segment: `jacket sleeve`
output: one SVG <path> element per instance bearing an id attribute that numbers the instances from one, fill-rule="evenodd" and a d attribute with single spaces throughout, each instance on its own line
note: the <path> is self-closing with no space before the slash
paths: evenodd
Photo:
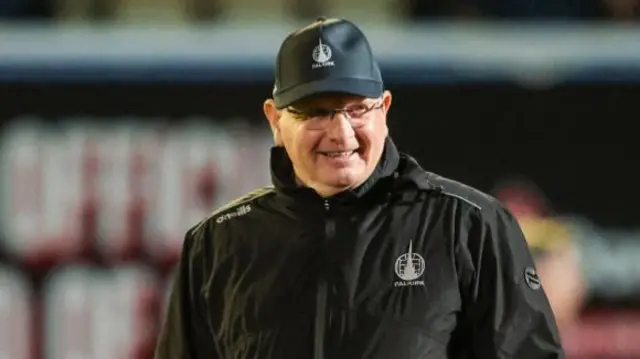
<path id="1" fill-rule="evenodd" d="M 494 207 L 476 211 L 470 220 L 468 234 L 463 240 L 462 251 L 466 264 L 462 288 L 463 306 L 463 317 L 469 332 L 468 349 L 473 359 L 562 359 L 564 355 L 555 319 L 546 295 L 538 277 L 532 256 L 516 219 L 505 209 L 494 203 Z"/>
<path id="2" fill-rule="evenodd" d="M 165 318 L 157 344 L 154 359 L 218 359 L 212 337 L 209 332 L 204 307 L 200 294 L 203 283 L 202 266 L 203 260 L 200 248 L 201 244 L 191 230 L 186 234 L 179 264 L 173 280 Z"/>

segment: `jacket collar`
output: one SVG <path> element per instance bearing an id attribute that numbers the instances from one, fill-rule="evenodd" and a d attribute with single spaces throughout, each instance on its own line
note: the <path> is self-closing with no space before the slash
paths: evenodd
<path id="1" fill-rule="evenodd" d="M 365 197 L 381 179 L 397 177 L 395 174 L 400 161 L 400 155 L 395 145 L 389 136 L 386 138 L 382 156 L 372 175 L 361 185 L 357 188 L 340 193 L 334 197 L 349 199 L 356 199 Z M 308 188 L 300 187 L 296 182 L 292 163 L 284 147 L 275 146 L 271 150 L 271 156 L 270 161 L 272 182 L 277 190 L 290 195 L 316 193 Z"/>

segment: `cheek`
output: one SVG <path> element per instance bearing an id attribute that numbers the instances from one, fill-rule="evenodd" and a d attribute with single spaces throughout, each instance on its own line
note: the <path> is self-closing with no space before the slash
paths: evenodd
<path id="1" fill-rule="evenodd" d="M 321 138 L 317 133 L 301 130 L 299 131 L 291 132 L 284 141 L 287 148 L 288 153 L 299 161 L 307 161 L 313 158 L 314 152 Z"/>
<path id="2" fill-rule="evenodd" d="M 296 139 L 297 146 L 302 150 L 308 153 L 315 151 L 321 142 L 324 134 L 320 131 L 308 131 L 302 130 L 297 134 Z"/>
<path id="3" fill-rule="evenodd" d="M 383 127 L 377 126 L 375 124 L 371 124 L 367 126 L 360 129 L 356 132 L 356 136 L 358 140 L 361 145 L 365 145 L 370 155 L 373 152 L 379 152 L 384 145 L 385 139 L 388 133 L 386 126 Z"/>

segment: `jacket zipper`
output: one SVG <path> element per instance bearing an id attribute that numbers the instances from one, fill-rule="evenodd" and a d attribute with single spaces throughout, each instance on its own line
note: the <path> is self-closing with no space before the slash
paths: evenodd
<path id="1" fill-rule="evenodd" d="M 326 311 L 327 307 L 326 303 L 327 299 L 327 285 L 326 278 L 321 276 L 318 283 L 318 287 L 316 301 L 315 335 L 315 342 L 314 359 L 325 359 L 324 346 L 326 319 Z M 329 199 L 324 199 L 324 207 L 326 216 L 325 225 L 325 244 L 334 238 L 335 234 L 335 221 L 330 212 L 331 209 Z"/>

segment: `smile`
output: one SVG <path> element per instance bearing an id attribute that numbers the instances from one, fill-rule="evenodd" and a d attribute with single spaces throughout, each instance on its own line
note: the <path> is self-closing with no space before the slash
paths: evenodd
<path id="1" fill-rule="evenodd" d="M 323 155 L 332 158 L 347 158 L 354 154 L 357 151 L 353 150 L 351 151 L 339 151 L 323 152 L 319 152 Z"/>

